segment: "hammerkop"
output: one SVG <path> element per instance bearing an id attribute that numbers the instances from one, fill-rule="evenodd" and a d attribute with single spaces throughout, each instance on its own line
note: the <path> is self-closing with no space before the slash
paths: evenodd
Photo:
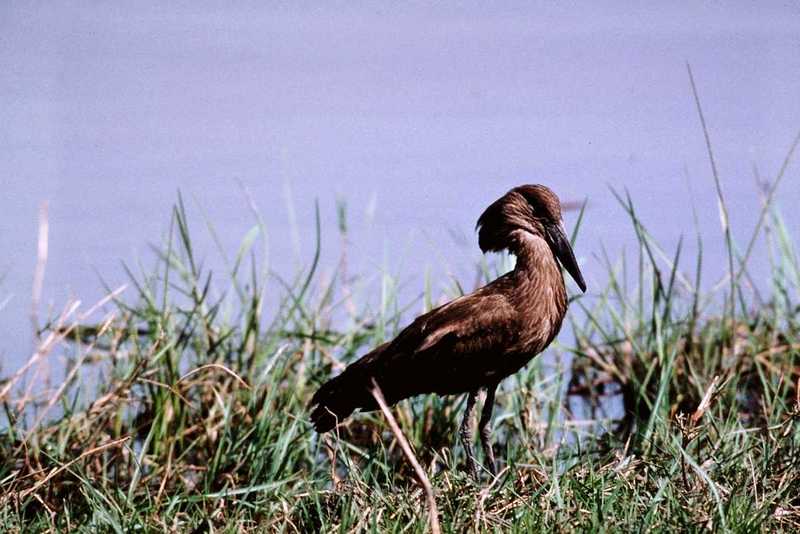
<path id="1" fill-rule="evenodd" d="M 516 372 L 547 347 L 559 331 L 567 308 L 567 295 L 559 261 L 585 293 L 586 286 L 563 226 L 559 198 L 544 185 L 523 185 L 514 188 L 490 205 L 478 219 L 479 246 L 483 252 L 507 250 L 516 256 L 515 268 L 483 287 L 419 316 L 394 339 L 379 346 L 346 368 L 341 374 L 322 385 L 312 398 L 311 421 L 318 432 L 328 432 L 356 409 L 367 411 L 379 409 L 370 391 L 373 379 L 380 387 L 389 405 L 419 394 L 436 393 L 440 395 L 468 394 L 460 435 L 466 454 L 468 470 L 478 478 L 469 423 L 479 390 L 485 388 L 487 392 L 478 426 L 487 467 L 493 475 L 496 471 L 489 427 L 497 385 L 505 378 Z"/>

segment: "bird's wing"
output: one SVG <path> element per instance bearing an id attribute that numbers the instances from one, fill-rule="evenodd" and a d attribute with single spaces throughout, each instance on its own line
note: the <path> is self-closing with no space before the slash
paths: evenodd
<path id="1" fill-rule="evenodd" d="M 399 334 L 385 350 L 383 358 L 389 366 L 399 360 L 413 360 L 418 363 L 439 368 L 474 366 L 478 369 L 492 364 L 486 356 L 500 356 L 516 343 L 519 333 L 516 310 L 503 293 L 477 293 L 456 299 L 419 317 Z"/>

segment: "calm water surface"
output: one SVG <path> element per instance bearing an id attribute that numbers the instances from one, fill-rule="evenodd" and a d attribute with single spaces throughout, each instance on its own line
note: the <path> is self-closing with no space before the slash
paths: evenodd
<path id="1" fill-rule="evenodd" d="M 186 199 L 201 255 L 216 266 L 216 249 L 205 230 L 204 216 L 212 221 L 226 249 L 232 253 L 254 221 L 248 212 L 248 194 L 268 224 L 271 268 L 288 276 L 312 257 L 314 199 L 319 199 L 324 231 L 323 265 L 330 271 L 338 258 L 339 240 L 335 233 L 336 198 L 346 199 L 350 218 L 349 271 L 374 274 L 385 264 L 406 281 L 410 300 L 421 290 L 426 269 L 441 283 L 451 273 L 471 286 L 478 250 L 472 227 L 482 208 L 512 186 L 526 182 L 547 183 L 565 200 L 590 202 L 577 252 L 591 289 L 604 280 L 600 258 L 604 247 L 617 259 L 624 246 L 633 251 L 633 231 L 609 190 L 627 188 L 655 236 L 671 251 L 681 235 L 693 236 L 692 205 L 697 211 L 705 247 L 707 281 L 715 281 L 725 267 L 713 182 L 685 65 L 691 62 L 700 91 L 733 224 L 742 242 L 756 220 L 759 203 L 754 174 L 774 178 L 800 122 L 800 7 L 790 2 L 684 9 L 636 3 L 554 10 L 549 4 L 511 3 L 498 10 L 475 4 L 393 7 L 381 4 L 293 9 L 286 6 L 152 3 L 134 9 L 95 4 L 6 2 L 0 8 L 0 183 L 3 193 L 0 215 L 0 360 L 4 374 L 28 358 L 32 344 L 29 316 L 36 247 L 38 205 L 49 202 L 50 243 L 41 314 L 60 308 L 72 296 L 91 303 L 103 294 L 100 276 L 112 287 L 127 281 L 120 263 L 152 265 L 149 243 L 158 243 L 168 229 L 170 209 L 180 189 Z M 800 165 L 793 164 L 780 190 L 780 204 L 795 236 L 800 220 Z M 756 257 L 755 277 L 765 276 L 766 260 Z M 694 264 L 692 244 L 686 244 L 687 269 Z"/>

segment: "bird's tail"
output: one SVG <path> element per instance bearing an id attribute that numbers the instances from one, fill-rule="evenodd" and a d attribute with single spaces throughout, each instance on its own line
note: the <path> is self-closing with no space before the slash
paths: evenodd
<path id="1" fill-rule="evenodd" d="M 332 429 L 358 408 L 367 408 L 372 404 L 369 392 L 369 378 L 367 374 L 355 372 L 351 369 L 348 369 L 341 374 L 322 385 L 312 398 L 310 405 L 313 406 L 310 417 L 316 431 L 322 433 Z"/>
<path id="2" fill-rule="evenodd" d="M 378 371 L 380 367 L 379 358 L 389 343 L 384 343 L 348 367 L 338 376 L 331 379 L 321 386 L 312 398 L 310 404 L 313 408 L 310 417 L 316 431 L 322 433 L 330 430 L 352 413 L 356 409 L 361 409 L 367 411 L 377 409 L 377 405 L 370 392 L 373 378 L 382 383 Z"/>

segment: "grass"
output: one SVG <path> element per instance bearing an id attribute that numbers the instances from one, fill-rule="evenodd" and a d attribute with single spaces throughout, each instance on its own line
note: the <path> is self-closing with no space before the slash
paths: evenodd
<path id="1" fill-rule="evenodd" d="M 317 210 L 317 247 L 310 268 L 291 280 L 277 279 L 257 258 L 258 240 L 266 234 L 259 219 L 232 258 L 223 257 L 227 275 L 216 279 L 198 261 L 185 208 L 180 200 L 172 215 L 171 230 L 152 270 L 130 275 L 131 299 L 111 291 L 106 302 L 85 311 L 70 303 L 41 330 L 40 348 L 27 369 L 0 382 L 0 528 L 4 531 L 329 531 L 422 532 L 430 528 L 425 495 L 397 439 L 380 412 L 353 417 L 333 435 L 318 436 L 309 428 L 307 404 L 316 387 L 351 361 L 396 332 L 409 317 L 408 303 L 398 302 L 397 280 L 383 273 L 378 306 L 367 297 L 373 285 L 354 283 L 342 260 L 338 274 L 327 281 L 318 274 L 320 224 Z M 773 201 L 772 188 L 745 254 L 740 254 L 731 236 L 729 278 L 716 289 L 701 290 L 702 254 L 697 256 L 692 274 L 681 272 L 681 247 L 668 254 L 653 241 L 629 196 L 614 192 L 629 217 L 637 246 L 635 257 L 607 260 L 608 284 L 572 301 L 569 329 L 550 353 L 554 366 L 539 358 L 501 385 L 494 417 L 496 452 L 502 468 L 499 478 L 475 484 L 464 471 L 464 455 L 455 437 L 463 399 L 428 396 L 401 403 L 391 410 L 431 483 L 442 531 L 656 530 L 791 531 L 800 528 L 800 265 L 794 243 Z M 752 241 L 766 238 L 771 266 L 768 298 L 755 299 L 746 276 Z M 63 383 L 36 387 L 40 362 L 64 353 L 68 362 Z M 346 209 L 339 204 L 339 232 L 347 243 Z M 482 279 L 492 278 L 502 268 L 482 263 Z M 423 301 L 429 306 L 438 300 L 427 282 Z M 280 286 L 279 299 L 265 289 Z"/>

